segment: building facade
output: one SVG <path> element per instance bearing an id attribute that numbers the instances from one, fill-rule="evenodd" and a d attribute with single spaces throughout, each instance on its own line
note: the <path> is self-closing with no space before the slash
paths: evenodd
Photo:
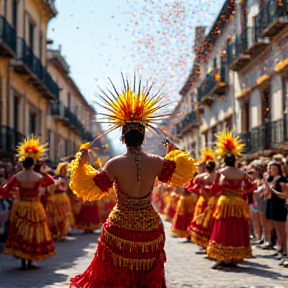
<path id="1" fill-rule="evenodd" d="M 94 140 L 96 132 L 94 122 L 96 112 L 87 102 L 69 75 L 69 67 L 62 55 L 60 50 L 47 50 L 47 26 L 49 22 L 57 13 L 54 4 L 55 0 L 1 0 L 0 5 L 0 138 L 0 158 L 12 159 L 15 155 L 15 147 L 29 135 L 33 134 L 39 136 L 43 142 L 49 142 L 49 155 L 51 162 L 56 162 L 63 158 L 76 152 L 80 143 Z"/>
<path id="2" fill-rule="evenodd" d="M 193 66 L 198 65 L 199 71 L 198 80 L 192 84 L 197 88 L 197 101 L 194 106 L 201 112 L 199 132 L 201 136 L 201 147 L 213 147 L 216 140 L 215 134 L 224 129 L 232 130 L 241 137 L 246 146 L 245 151 L 247 158 L 254 158 L 260 155 L 268 155 L 279 152 L 286 153 L 286 142 L 288 138 L 287 112 L 288 102 L 287 98 L 288 54 L 288 4 L 286 0 L 268 0 L 258 1 L 252 0 L 240 1 L 226 0 L 216 20 L 205 37 L 200 48 L 201 57 L 195 58 Z M 190 137 L 188 142 L 195 143 L 195 137 Z M 184 106 L 185 101 L 182 97 Z M 179 130 L 183 133 L 184 129 Z"/>

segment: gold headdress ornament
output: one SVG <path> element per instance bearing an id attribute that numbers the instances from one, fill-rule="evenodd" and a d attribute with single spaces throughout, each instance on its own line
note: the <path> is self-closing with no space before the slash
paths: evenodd
<path id="1" fill-rule="evenodd" d="M 210 148 L 203 147 L 205 148 L 202 149 L 201 162 L 205 163 L 210 160 L 211 161 L 215 161 L 216 158 L 215 155 L 214 151 Z"/>
<path id="2" fill-rule="evenodd" d="M 237 136 L 233 136 L 232 131 L 229 132 L 225 130 L 216 135 L 218 142 L 216 145 L 216 155 L 217 155 L 222 158 L 223 157 L 227 154 L 232 154 L 236 157 L 240 157 L 241 153 L 245 146 L 245 144 L 241 143 L 240 138 Z"/>
<path id="3" fill-rule="evenodd" d="M 42 145 L 40 144 L 40 140 L 33 135 L 31 137 L 24 140 L 24 142 L 20 143 L 18 147 L 16 148 L 17 154 L 16 156 L 19 157 L 19 161 L 22 162 L 27 158 L 30 157 L 36 160 L 38 160 L 42 159 L 43 155 L 47 150 L 47 146 L 48 144 L 46 143 Z"/>
<path id="4" fill-rule="evenodd" d="M 122 91 L 118 91 L 109 77 L 109 80 L 113 89 L 108 89 L 105 93 L 101 88 L 102 95 L 98 95 L 102 103 L 96 103 L 100 106 L 107 112 L 98 114 L 108 118 L 102 122 L 102 120 L 96 121 L 100 123 L 110 123 L 112 126 L 105 134 L 117 128 L 130 124 L 136 128 L 137 124 L 145 127 L 152 128 L 152 130 L 157 131 L 156 127 L 153 125 L 163 121 L 163 116 L 167 116 L 171 114 L 158 114 L 159 110 L 171 104 L 172 103 L 159 104 L 163 98 L 159 91 L 155 94 L 152 93 L 153 85 L 142 86 L 142 81 L 140 78 L 138 85 L 136 82 L 136 76 L 134 75 L 133 86 L 130 85 L 127 79 L 125 80 L 122 73 L 123 88 Z"/>

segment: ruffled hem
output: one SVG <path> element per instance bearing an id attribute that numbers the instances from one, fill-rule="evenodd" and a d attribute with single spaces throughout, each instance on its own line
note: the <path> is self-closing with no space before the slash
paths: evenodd
<path id="1" fill-rule="evenodd" d="M 213 242 L 210 241 L 208 246 L 207 249 L 207 254 L 209 258 L 211 258 L 219 260 L 240 260 L 246 258 L 251 258 L 252 256 L 252 252 L 251 247 L 242 247 L 224 246 L 220 244 Z"/>
<path id="2" fill-rule="evenodd" d="M 171 227 L 171 232 L 177 235 L 182 238 L 188 238 L 189 234 L 187 230 L 183 230 L 177 229 L 173 227 Z"/>
<path id="3" fill-rule="evenodd" d="M 193 242 L 199 246 L 204 247 L 202 248 L 207 248 L 210 238 L 209 240 L 210 237 L 205 237 L 207 236 L 197 234 L 196 232 L 190 231 L 190 234 L 192 242 Z"/>
<path id="4" fill-rule="evenodd" d="M 56 254 L 56 250 L 50 252 L 46 254 L 37 255 L 33 254 L 26 253 L 16 249 L 10 248 L 5 248 L 4 251 L 4 253 L 11 255 L 15 257 L 16 257 L 27 260 L 36 261 L 38 261 L 37 262 L 50 257 Z"/>

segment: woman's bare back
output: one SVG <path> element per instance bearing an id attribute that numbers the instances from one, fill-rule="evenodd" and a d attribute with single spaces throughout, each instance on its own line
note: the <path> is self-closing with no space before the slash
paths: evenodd
<path id="1" fill-rule="evenodd" d="M 130 196 L 130 197 L 139 198 L 143 197 L 149 194 L 157 176 L 159 176 L 162 170 L 164 161 L 162 157 L 155 155 L 151 154 L 141 153 L 141 165 L 140 182 L 137 181 L 137 165 L 135 161 L 135 154 L 127 152 L 128 153 L 113 158 L 107 162 L 104 168 L 107 172 L 110 179 L 117 182 L 122 192 Z"/>
<path id="2" fill-rule="evenodd" d="M 34 188 L 36 183 L 42 180 L 42 175 L 33 171 L 34 170 L 23 170 L 15 175 L 16 178 L 20 186 L 25 189 L 32 189 Z"/>
<path id="3" fill-rule="evenodd" d="M 245 171 L 242 170 L 235 167 L 228 167 L 228 166 L 224 168 L 219 170 L 219 171 L 225 179 L 232 180 L 239 180 L 243 179 L 244 175 L 245 175 Z"/>

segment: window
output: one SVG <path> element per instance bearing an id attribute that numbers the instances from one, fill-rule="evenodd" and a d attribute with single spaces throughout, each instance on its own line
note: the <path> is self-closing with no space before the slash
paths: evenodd
<path id="1" fill-rule="evenodd" d="M 283 80 L 284 84 L 283 95 L 283 107 L 284 113 L 288 113 L 288 78 L 284 78 Z"/>
<path id="2" fill-rule="evenodd" d="M 68 140 L 65 140 L 65 156 L 69 155 L 68 154 L 69 145 Z"/>
<path id="3" fill-rule="evenodd" d="M 211 133 L 212 139 L 211 137 L 212 142 L 211 140 L 212 143 L 210 144 L 213 145 L 217 142 L 216 133 L 217 135 L 217 126 L 215 126 L 211 128 Z"/>
<path id="4" fill-rule="evenodd" d="M 70 111 L 71 103 L 71 94 L 72 93 L 68 92 L 68 107 Z"/>
<path id="5" fill-rule="evenodd" d="M 43 54 L 42 50 L 43 36 L 42 32 L 40 32 L 39 43 L 39 58 L 42 63 L 42 52 Z"/>
<path id="6" fill-rule="evenodd" d="M 30 19 L 28 24 L 29 36 L 29 47 L 33 52 L 34 48 L 34 26 L 32 22 L 31 21 Z"/>
<path id="7" fill-rule="evenodd" d="M 19 130 L 19 126 L 18 128 L 19 124 L 19 98 L 15 96 L 14 99 L 14 110 L 13 108 L 14 112 L 13 110 L 14 116 L 14 128 L 15 132 L 18 132 Z"/>
<path id="8" fill-rule="evenodd" d="M 16 0 L 13 0 L 12 3 L 12 24 L 14 29 L 17 30 L 17 18 L 18 4 Z"/>
<path id="9" fill-rule="evenodd" d="M 34 135 L 38 134 L 36 132 L 36 126 L 37 114 L 34 112 L 30 111 L 29 114 L 29 134 L 34 134 Z"/>

